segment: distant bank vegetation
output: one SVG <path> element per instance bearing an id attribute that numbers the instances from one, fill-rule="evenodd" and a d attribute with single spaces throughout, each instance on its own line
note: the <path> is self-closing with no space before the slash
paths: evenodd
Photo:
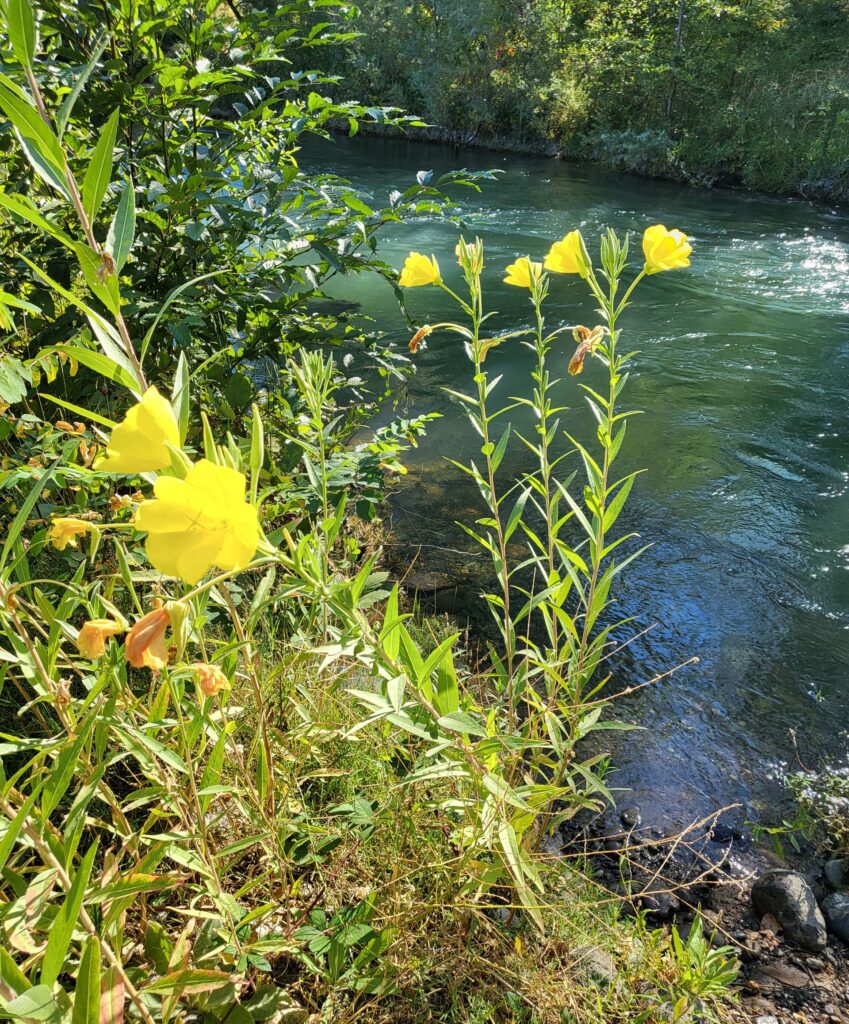
<path id="1" fill-rule="evenodd" d="M 361 97 L 397 105 L 469 137 L 545 145 L 568 156 L 588 158 L 642 174 L 839 199 L 849 198 L 849 2 L 836 0 L 539 0 L 533 4 L 500 0 L 373 0 L 363 5 L 356 25 L 362 34 L 350 53 L 345 85 Z"/>

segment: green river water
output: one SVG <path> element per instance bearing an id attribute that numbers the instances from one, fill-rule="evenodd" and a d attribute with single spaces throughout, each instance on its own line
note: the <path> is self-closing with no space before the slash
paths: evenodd
<path id="1" fill-rule="evenodd" d="M 627 404 L 645 412 L 632 422 L 626 444 L 628 465 L 647 468 L 633 490 L 626 524 L 653 546 L 628 569 L 618 594 L 620 613 L 635 616 L 634 632 L 645 630 L 614 663 L 614 687 L 638 683 L 697 655 L 700 662 L 618 703 L 619 716 L 646 728 L 613 741 L 614 785 L 630 788 L 646 820 L 676 824 L 738 801 L 737 819 L 774 817 L 783 794 L 782 775 L 790 767 L 844 759 L 849 731 L 849 407 L 849 216 L 801 201 L 685 188 L 537 158 L 370 139 L 317 144 L 306 152 L 304 165 L 348 177 L 385 205 L 391 190 L 408 186 L 419 169 L 501 168 L 499 180 L 461 197 L 468 234 L 485 240 L 488 300 L 502 329 L 531 323 L 527 292 L 498 284 L 506 264 L 526 252 L 539 259 L 553 240 L 578 225 L 595 253 L 603 227 L 639 232 L 655 221 L 687 231 L 694 245 L 691 269 L 654 276 L 642 285 L 621 322 L 627 347 L 638 349 Z M 391 522 L 403 556 L 427 571 L 447 574 L 457 585 L 440 599 L 466 615 L 486 581 L 456 520 L 478 512 L 477 494 L 444 457 L 470 458 L 478 447 L 460 408 L 442 389 L 468 385 L 469 367 L 456 336 L 435 334 L 419 356 L 402 414 L 442 413 L 409 461 L 410 473 L 390 496 Z M 448 282 L 454 285 L 456 227 L 424 220 L 385 233 L 379 254 L 399 268 L 410 248 L 437 254 Z M 334 284 L 334 295 L 357 302 L 403 347 L 409 336 L 391 289 L 371 276 Z M 552 284 L 548 323 L 593 323 L 593 304 L 579 280 L 557 277 Z M 574 343 L 565 335 L 555 347 L 559 401 L 571 407 L 563 426 L 590 439 L 589 416 L 575 381 L 564 374 Z M 516 341 L 493 352 L 486 363 L 491 374 L 503 374 L 500 395 L 528 394 L 530 353 Z M 452 313 L 447 297 L 432 287 L 409 292 L 409 304 L 417 323 L 432 322 Z M 529 468 L 519 443 L 501 468 L 507 481 Z M 603 366 L 589 363 L 582 379 L 596 387 L 603 382 Z M 528 425 L 515 413 L 513 426 Z"/>

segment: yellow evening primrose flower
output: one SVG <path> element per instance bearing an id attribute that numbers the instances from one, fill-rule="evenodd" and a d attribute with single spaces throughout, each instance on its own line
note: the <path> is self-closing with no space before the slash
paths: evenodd
<path id="1" fill-rule="evenodd" d="M 658 224 L 646 229 L 643 239 L 643 248 L 647 274 L 686 267 L 690 265 L 689 257 L 692 251 L 687 235 L 677 229 L 668 230 L 665 226 Z"/>
<path id="2" fill-rule="evenodd" d="M 428 257 L 416 252 L 411 252 L 407 258 L 402 269 L 399 282 L 402 287 L 416 287 L 441 283 L 441 277 L 438 264 L 434 256 Z"/>
<path id="3" fill-rule="evenodd" d="M 545 269 L 554 273 L 569 274 L 577 274 L 585 279 L 589 276 L 590 268 L 590 262 L 585 243 L 580 231 L 576 229 L 565 235 L 563 239 L 553 244 L 545 259 L 544 264 Z"/>
<path id="4" fill-rule="evenodd" d="M 77 538 L 85 535 L 94 528 L 90 522 L 74 517 L 57 517 L 51 521 L 50 527 L 46 539 L 58 550 L 64 550 L 69 544 L 72 548 L 77 546 Z"/>
<path id="5" fill-rule="evenodd" d="M 152 566 L 166 574 L 179 577 L 189 584 L 197 583 L 214 565 L 223 570 L 239 569 L 248 564 L 258 546 L 260 535 L 257 509 L 245 501 L 246 483 L 244 474 L 225 466 L 218 466 L 203 458 L 192 466 L 185 478 L 158 477 L 154 489 L 155 498 L 141 503 L 135 518 L 136 528 L 147 533 L 146 551 Z"/>
<path id="6" fill-rule="evenodd" d="M 538 262 L 533 262 L 527 257 L 522 257 L 506 267 L 507 274 L 504 279 L 504 283 L 524 288 L 531 289 L 535 281 L 539 279 L 542 269 L 542 264 Z"/>
<path id="7" fill-rule="evenodd" d="M 101 657 L 105 652 L 105 643 L 108 638 L 118 635 L 126 630 L 126 626 L 111 619 L 94 619 L 86 621 L 80 630 L 76 642 L 77 648 L 82 656 L 91 660 L 95 660 Z"/>
<path id="8" fill-rule="evenodd" d="M 180 443 L 178 424 L 171 404 L 154 387 L 150 387 L 144 394 L 140 402 L 131 407 L 121 423 L 116 426 L 108 443 L 105 456 L 97 462 L 95 468 L 109 472 L 132 474 L 159 470 L 171 465 L 171 458 L 166 442 L 178 447 Z"/>

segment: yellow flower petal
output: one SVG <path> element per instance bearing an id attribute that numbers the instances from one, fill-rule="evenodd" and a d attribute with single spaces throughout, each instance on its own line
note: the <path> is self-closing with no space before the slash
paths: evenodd
<path id="1" fill-rule="evenodd" d="M 507 266 L 504 283 L 529 289 L 533 287 L 534 281 L 538 280 L 542 271 L 542 263 L 533 262 L 527 257 L 521 257 L 513 263 Z"/>
<path id="2" fill-rule="evenodd" d="M 105 455 L 96 465 L 95 469 L 127 474 L 156 471 L 171 465 L 171 458 L 166 442 L 179 447 L 179 429 L 172 406 L 154 387 L 150 387 L 139 402 L 128 411 L 123 421 L 114 428 Z"/>
<path id="3" fill-rule="evenodd" d="M 589 258 L 581 232 L 577 229 L 570 232 L 559 241 L 554 243 L 544 261 L 545 269 L 555 273 L 568 274 L 577 274 L 585 279 L 589 276 L 590 264 Z"/>
<path id="4" fill-rule="evenodd" d="M 132 626 L 127 635 L 125 643 L 125 658 L 135 668 L 147 667 L 156 673 L 168 663 L 168 652 L 164 637 L 170 620 L 167 609 L 159 606 L 145 615 Z"/>
<path id="5" fill-rule="evenodd" d="M 154 499 L 141 503 L 134 522 L 138 529 L 147 533 L 146 551 L 152 565 L 165 574 L 179 577 L 190 584 L 196 583 L 214 566 L 226 570 L 242 568 L 250 562 L 259 542 L 259 526 L 257 509 L 245 501 L 246 483 L 244 475 L 228 467 L 218 466 L 204 459 L 194 465 L 183 480 L 171 477 L 160 477 L 155 484 Z"/>
<path id="6" fill-rule="evenodd" d="M 46 539 L 58 550 L 63 550 L 68 546 L 77 547 L 77 537 L 83 536 L 95 528 L 92 523 L 73 517 L 57 517 L 51 521 L 50 527 Z"/>
<path id="7" fill-rule="evenodd" d="M 401 272 L 399 284 L 403 287 L 416 287 L 441 283 L 441 278 L 438 264 L 434 255 L 429 258 L 417 252 L 411 252 L 407 258 Z"/>
<path id="8" fill-rule="evenodd" d="M 668 230 L 664 225 L 651 225 L 644 231 L 643 246 L 646 272 L 650 274 L 663 271 L 686 267 L 690 265 L 689 257 L 692 251 L 687 235 L 677 229 Z"/>

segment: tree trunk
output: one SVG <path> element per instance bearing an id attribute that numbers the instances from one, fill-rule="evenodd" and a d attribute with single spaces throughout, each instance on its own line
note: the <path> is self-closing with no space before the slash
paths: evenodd
<path id="1" fill-rule="evenodd" d="M 677 65 L 682 45 L 683 28 L 686 10 L 686 0 L 679 0 L 679 7 L 676 27 L 672 65 L 670 73 L 670 82 L 666 108 L 666 119 L 668 125 L 671 121 L 673 105 L 677 88 Z"/>

